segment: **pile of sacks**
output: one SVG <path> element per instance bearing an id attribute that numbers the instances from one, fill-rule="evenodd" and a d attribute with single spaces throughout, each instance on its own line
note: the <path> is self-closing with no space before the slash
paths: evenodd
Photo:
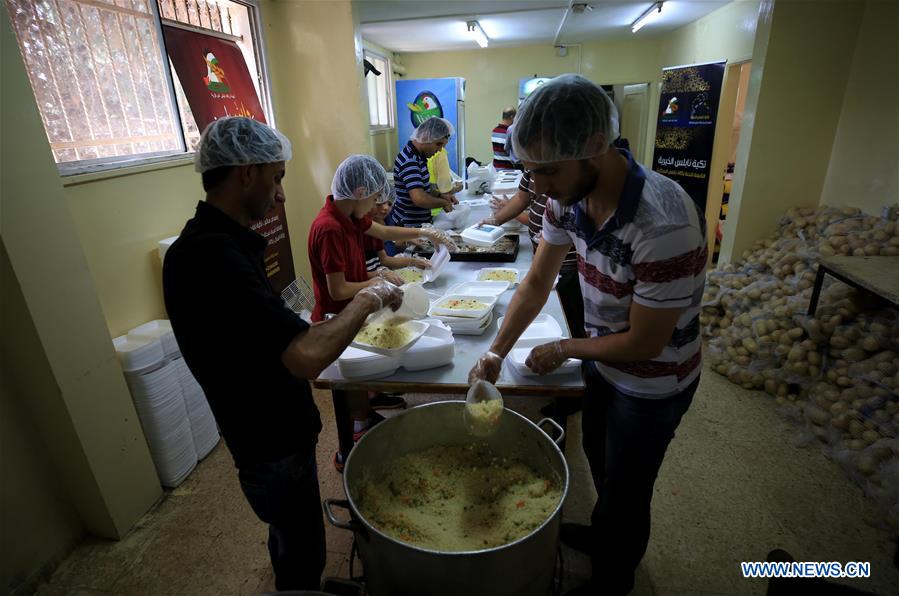
<path id="1" fill-rule="evenodd" d="M 887 521 L 899 529 L 899 313 L 868 294 L 857 291 L 828 277 L 815 316 L 806 315 L 814 283 L 817 256 L 899 256 L 899 224 L 864 214 L 853 208 L 822 207 L 791 209 L 780 219 L 777 232 L 771 238 L 758 242 L 736 262 L 709 273 L 699 322 L 708 341 L 705 355 L 714 370 L 744 388 L 762 390 L 774 397 L 778 404 L 789 409 L 865 489 L 868 494 L 888 509 Z"/>

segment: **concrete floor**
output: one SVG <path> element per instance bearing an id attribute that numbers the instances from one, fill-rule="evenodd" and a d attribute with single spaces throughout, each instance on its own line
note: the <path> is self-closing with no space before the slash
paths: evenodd
<path id="1" fill-rule="evenodd" d="M 765 594 L 766 581 L 742 579 L 738 562 L 764 560 L 771 548 L 785 548 L 799 561 L 871 561 L 872 578 L 851 584 L 884 596 L 899 593 L 899 572 L 891 562 L 896 545 L 888 533 L 866 524 L 879 514 L 835 464 L 824 456 L 817 445 L 799 446 L 796 429 L 777 412 L 772 401 L 761 393 L 744 391 L 707 369 L 691 408 L 678 430 L 656 483 L 651 543 L 638 571 L 635 595 Z M 168 494 L 125 539 L 116 543 L 92 540 L 80 545 L 36 591 L 40 596 L 115 594 L 257 594 L 274 588 L 265 545 L 266 527 L 255 518 L 241 493 L 228 451 L 222 442 L 198 467 L 182 486 Z M 586 521 L 595 496 L 580 444 L 578 415 L 571 417 L 566 453 L 573 478 L 564 513 L 567 521 Z M 325 425 L 318 447 L 322 497 L 343 497 L 341 478 L 330 464 L 337 442 L 329 393 L 315 392 Z M 351 533 L 328 526 L 326 576 L 348 577 Z M 565 589 L 583 581 L 589 571 L 588 558 L 566 549 Z M 535 418 L 547 399 L 512 398 L 507 405 Z M 411 405 L 432 400 L 433 396 L 408 396 Z"/>

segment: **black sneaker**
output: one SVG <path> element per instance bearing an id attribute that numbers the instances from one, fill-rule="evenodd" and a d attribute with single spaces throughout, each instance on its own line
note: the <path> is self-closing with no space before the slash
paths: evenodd
<path id="1" fill-rule="evenodd" d="M 377 393 L 371 397 L 369 401 L 372 408 L 375 409 L 404 409 L 407 407 L 407 403 L 401 394 L 391 393 Z"/>
<path id="2" fill-rule="evenodd" d="M 591 526 L 585 524 L 567 523 L 562 523 L 561 526 L 560 536 L 563 543 L 573 549 L 586 554 L 590 554 L 593 549 L 593 535 Z"/>

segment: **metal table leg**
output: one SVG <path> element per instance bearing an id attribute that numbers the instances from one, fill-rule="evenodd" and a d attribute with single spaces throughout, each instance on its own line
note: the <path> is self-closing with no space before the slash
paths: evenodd
<path id="1" fill-rule="evenodd" d="M 332 395 L 339 446 L 342 458 L 345 461 L 353 447 L 353 421 L 350 412 L 347 392 L 336 389 L 332 389 Z"/>
<path id="2" fill-rule="evenodd" d="M 819 263 L 815 281 L 814 283 L 813 290 L 807 314 L 810 316 L 815 314 L 823 284 L 824 278 L 827 272 L 827 270 L 825 266 Z"/>

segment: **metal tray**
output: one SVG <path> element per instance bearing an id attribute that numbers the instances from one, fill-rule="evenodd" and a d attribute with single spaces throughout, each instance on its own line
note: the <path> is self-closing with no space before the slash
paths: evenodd
<path id="1" fill-rule="evenodd" d="M 490 247 L 480 247 L 469 245 L 456 236 L 454 240 L 461 250 L 450 251 L 450 261 L 488 262 L 512 262 L 516 260 L 520 244 L 520 236 L 516 234 L 507 234 L 494 245 Z M 428 259 L 433 253 L 433 247 L 428 244 L 422 247 L 416 247 L 412 254 Z"/>

